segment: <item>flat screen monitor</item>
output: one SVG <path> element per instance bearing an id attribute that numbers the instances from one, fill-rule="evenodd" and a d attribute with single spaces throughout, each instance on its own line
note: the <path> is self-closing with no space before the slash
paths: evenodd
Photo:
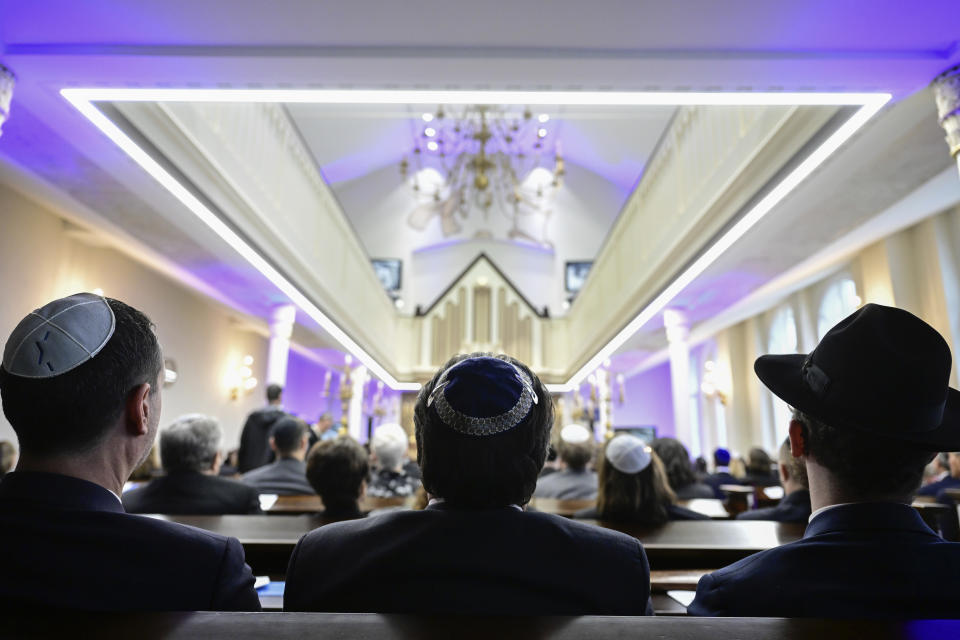
<path id="1" fill-rule="evenodd" d="M 380 280 L 386 291 L 391 292 L 399 291 L 402 284 L 402 261 L 398 259 L 372 259 L 371 262 L 378 279 Z"/>
<path id="2" fill-rule="evenodd" d="M 624 426 L 622 427 L 615 427 L 614 431 L 616 435 L 627 434 L 633 435 L 639 438 L 649 445 L 656 438 L 657 426 Z"/>
<path id="3" fill-rule="evenodd" d="M 565 264 L 565 288 L 568 293 L 578 293 L 586 280 L 592 265 L 592 261 L 567 261 Z"/>

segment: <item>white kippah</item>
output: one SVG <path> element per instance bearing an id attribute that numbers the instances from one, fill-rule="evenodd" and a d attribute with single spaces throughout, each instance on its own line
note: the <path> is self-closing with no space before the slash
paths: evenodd
<path id="1" fill-rule="evenodd" d="M 391 423 L 387 423 L 381 425 L 375 429 L 372 440 L 371 446 L 375 449 L 382 447 L 399 448 L 401 453 L 407 450 L 408 442 L 408 437 L 405 430 L 399 424 Z"/>
<path id="2" fill-rule="evenodd" d="M 560 437 L 562 441 L 571 444 L 580 444 L 590 440 L 590 433 L 584 426 L 574 423 L 565 426 L 561 431 Z"/>
<path id="3" fill-rule="evenodd" d="M 615 437 L 608 443 L 605 453 L 607 459 L 615 469 L 623 473 L 630 474 L 638 473 L 648 467 L 652 461 L 651 448 L 638 437 L 626 433 Z"/>

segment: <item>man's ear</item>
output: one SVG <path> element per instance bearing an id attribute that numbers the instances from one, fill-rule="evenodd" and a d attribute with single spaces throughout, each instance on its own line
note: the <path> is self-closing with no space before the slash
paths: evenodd
<path id="1" fill-rule="evenodd" d="M 807 444 L 803 424 L 796 420 L 791 420 L 789 427 L 789 437 L 792 456 L 798 458 L 807 454 Z"/>
<path id="2" fill-rule="evenodd" d="M 269 439 L 269 445 L 270 449 L 276 452 L 277 450 L 275 442 L 275 439 L 272 435 Z"/>
<path id="3" fill-rule="evenodd" d="M 789 469 L 786 465 L 782 464 L 778 464 L 779 471 L 781 483 L 784 483 L 790 479 Z"/>
<path id="4" fill-rule="evenodd" d="M 128 395 L 125 409 L 126 425 L 129 434 L 134 435 L 147 435 L 149 432 L 149 425 L 152 418 L 152 409 L 150 405 L 150 395 L 152 388 L 149 383 L 143 383 L 132 390 Z"/>

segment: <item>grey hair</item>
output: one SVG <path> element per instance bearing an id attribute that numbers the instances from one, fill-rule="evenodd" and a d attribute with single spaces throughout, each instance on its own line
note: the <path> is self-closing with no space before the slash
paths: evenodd
<path id="1" fill-rule="evenodd" d="M 191 471 L 202 472 L 212 468 L 222 439 L 222 430 L 216 418 L 202 414 L 188 414 L 181 417 L 160 433 L 160 455 L 163 468 L 168 472 L 181 471 Z"/>
<path id="2" fill-rule="evenodd" d="M 395 470 L 399 468 L 406 454 L 408 439 L 406 433 L 399 425 L 387 424 L 380 427 L 375 431 L 371 443 L 371 447 L 382 469 Z"/>

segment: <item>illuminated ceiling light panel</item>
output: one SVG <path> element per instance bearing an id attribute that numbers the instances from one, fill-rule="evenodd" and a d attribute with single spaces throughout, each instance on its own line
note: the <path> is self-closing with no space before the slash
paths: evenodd
<path id="1" fill-rule="evenodd" d="M 555 393 L 568 391 L 577 387 L 637 331 L 665 308 L 668 303 L 768 213 L 879 111 L 892 98 L 889 93 L 809 92 L 688 92 L 504 91 L 266 89 L 150 89 L 128 88 L 66 88 L 60 94 L 255 268 L 266 277 L 374 374 L 395 390 L 418 390 L 420 383 L 398 381 L 391 375 L 298 289 L 98 109 L 93 103 L 100 101 L 125 102 L 199 102 L 240 103 L 269 102 L 284 103 L 425 105 L 448 104 L 502 104 L 602 106 L 860 106 L 856 112 L 676 278 L 565 383 L 547 385 L 548 390 Z"/>

